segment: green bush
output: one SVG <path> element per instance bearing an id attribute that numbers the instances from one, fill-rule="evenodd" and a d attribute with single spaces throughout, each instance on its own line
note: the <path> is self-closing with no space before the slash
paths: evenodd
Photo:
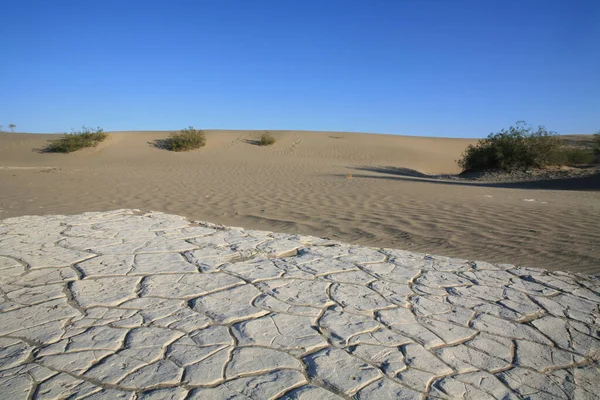
<path id="1" fill-rule="evenodd" d="M 594 162 L 594 153 L 589 148 L 571 147 L 564 147 L 559 149 L 554 159 L 554 164 L 559 165 L 573 165 L 590 164 Z"/>
<path id="2" fill-rule="evenodd" d="M 273 136 L 265 132 L 265 133 L 261 135 L 261 137 L 259 141 L 259 145 L 264 146 L 266 146 L 274 144 L 276 140 Z"/>
<path id="3" fill-rule="evenodd" d="M 47 146 L 43 150 L 46 152 L 70 153 L 83 148 L 94 147 L 99 143 L 106 139 L 109 136 L 100 128 L 88 128 L 84 126 L 81 130 L 78 131 L 74 130 L 70 133 L 65 134 L 63 137 L 54 140 L 50 140 Z"/>
<path id="4" fill-rule="evenodd" d="M 477 171 L 495 169 L 510 171 L 515 170 L 533 168 L 541 168 L 551 165 L 563 164 L 564 157 L 561 153 L 564 148 L 562 140 L 558 136 L 542 127 L 535 130 L 522 121 L 506 130 L 502 130 L 497 133 L 492 133 L 485 139 L 480 140 L 477 144 L 468 146 L 458 164 L 465 171 Z"/>
<path id="5" fill-rule="evenodd" d="M 593 150 L 594 154 L 599 155 L 600 155 L 600 132 L 599 132 L 593 135 Z"/>
<path id="6" fill-rule="evenodd" d="M 206 138 L 204 132 L 201 130 L 197 130 L 190 126 L 189 128 L 182 130 L 177 133 L 171 133 L 170 137 L 165 141 L 165 147 L 170 150 L 179 152 L 182 151 L 187 151 L 203 147 L 206 143 Z"/>

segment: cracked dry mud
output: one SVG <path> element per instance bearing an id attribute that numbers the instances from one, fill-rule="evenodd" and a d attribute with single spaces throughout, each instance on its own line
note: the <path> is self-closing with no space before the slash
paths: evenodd
<path id="1" fill-rule="evenodd" d="M 311 237 L 245 230 L 189 222 L 182 217 L 158 213 L 142 214 L 133 209 L 73 216 L 26 216 L 0 221 L 0 399 L 221 399 L 337 399 L 440 398 L 513 399 L 593 399 L 600 393 L 600 278 L 419 254 L 404 251 L 353 246 Z"/>

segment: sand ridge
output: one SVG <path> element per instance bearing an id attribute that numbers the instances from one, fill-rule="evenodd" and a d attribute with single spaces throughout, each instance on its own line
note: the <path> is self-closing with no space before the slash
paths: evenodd
<path id="1" fill-rule="evenodd" d="M 414 251 L 553 269 L 600 273 L 600 191 L 587 188 L 579 190 L 558 190 L 552 187 L 532 188 L 516 184 L 497 185 L 431 180 L 421 174 L 451 174 L 459 171 L 455 161 L 473 140 L 429 138 L 333 132 L 272 131 L 277 140 L 273 146 L 263 147 L 252 144 L 264 131 L 207 131 L 207 147 L 188 153 L 174 153 L 151 146 L 154 141 L 168 136 L 168 132 L 115 132 L 97 147 L 69 154 L 41 154 L 31 149 L 40 149 L 52 135 L 0 134 L 0 217 L 39 214 L 73 214 L 92 210 L 103 211 L 121 208 L 138 208 L 179 214 L 194 219 L 248 228 L 312 235 L 366 245 L 401 248 Z"/>

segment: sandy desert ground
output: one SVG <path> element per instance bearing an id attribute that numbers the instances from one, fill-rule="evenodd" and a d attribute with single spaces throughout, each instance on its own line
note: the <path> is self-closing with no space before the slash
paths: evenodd
<path id="1" fill-rule="evenodd" d="M 44 154 L 37 152 L 54 135 L 22 134 L 0 134 L 0 218 L 37 214 L 72 214 L 128 208 L 160 211 L 225 225 L 280 232 L 308 234 L 356 244 L 403 249 L 469 259 L 589 273 L 600 274 L 600 184 L 597 177 L 529 183 L 474 183 L 426 178 L 423 174 L 450 174 L 459 172 L 455 162 L 467 145 L 475 140 L 411 137 L 351 133 L 272 131 L 278 141 L 271 147 L 259 147 L 254 142 L 264 131 L 207 131 L 207 147 L 188 153 L 174 153 L 152 146 L 153 141 L 167 136 L 169 132 L 112 132 L 108 140 L 96 147 L 69 154 Z"/>

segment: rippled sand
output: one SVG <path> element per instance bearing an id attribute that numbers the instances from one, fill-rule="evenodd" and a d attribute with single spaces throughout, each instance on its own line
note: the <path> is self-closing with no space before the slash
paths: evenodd
<path id="1" fill-rule="evenodd" d="M 455 162 L 471 140 L 409 137 L 348 133 L 275 131 L 276 143 L 268 148 L 253 144 L 263 131 L 208 131 L 207 147 L 188 153 L 174 153 L 151 146 L 153 141 L 167 136 L 169 132 L 130 132 L 112 133 L 107 141 L 95 148 L 67 155 L 38 153 L 32 150 L 43 146 L 49 135 L 0 134 L 0 218 L 36 214 L 71 214 L 127 208 L 162 211 L 211 222 L 279 232 L 307 234 L 365 245 L 397 248 L 470 259 L 589 273 L 600 273 L 600 190 L 592 185 L 567 185 L 479 184 L 428 179 L 421 174 L 449 174 L 459 172 Z"/>

